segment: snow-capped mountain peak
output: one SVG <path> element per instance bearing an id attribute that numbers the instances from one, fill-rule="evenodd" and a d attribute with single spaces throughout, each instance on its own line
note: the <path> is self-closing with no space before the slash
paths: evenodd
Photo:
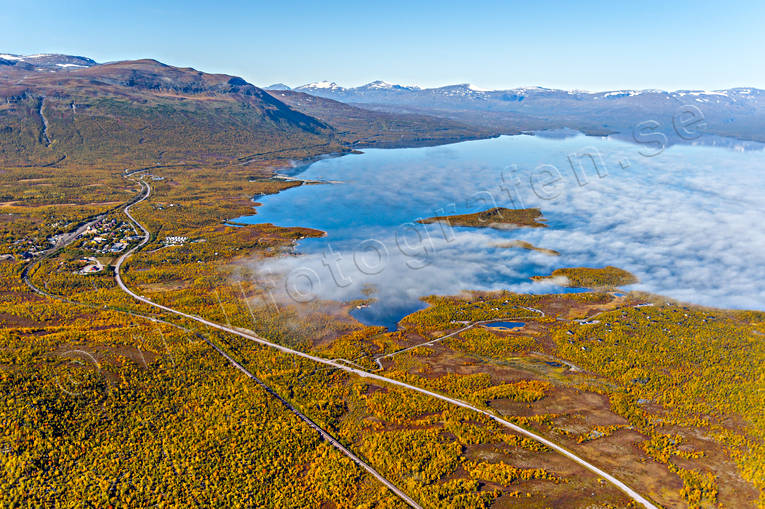
<path id="1" fill-rule="evenodd" d="M 324 80 L 326 81 L 313 82 L 296 88 L 299 90 L 302 89 L 317 89 L 336 90 L 340 90 L 344 88 L 340 86 L 335 82 L 331 82 Z"/>
<path id="2" fill-rule="evenodd" d="M 421 90 L 421 88 L 415 85 L 404 85 L 394 84 L 381 80 L 377 80 L 355 88 L 350 90 L 391 90 L 410 91 Z"/>
<path id="3" fill-rule="evenodd" d="M 380 80 L 376 80 L 358 88 L 379 89 L 390 89 L 395 87 L 396 85 Z"/>

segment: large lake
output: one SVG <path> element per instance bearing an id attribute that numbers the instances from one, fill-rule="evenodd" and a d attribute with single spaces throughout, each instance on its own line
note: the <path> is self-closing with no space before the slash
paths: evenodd
<path id="1" fill-rule="evenodd" d="M 306 185 L 261 198 L 257 213 L 235 221 L 309 227 L 327 231 L 326 237 L 299 241 L 297 255 L 280 258 L 255 267 L 263 277 L 276 282 L 283 297 L 304 301 L 316 298 L 348 301 L 371 294 L 377 301 L 354 314 L 362 322 L 393 327 L 402 316 L 422 307 L 421 296 L 432 294 L 455 294 L 468 289 L 502 289 L 535 293 L 567 291 L 553 283 L 533 283 L 528 276 L 548 274 L 558 267 L 615 265 L 635 273 L 641 282 L 628 288 L 644 290 L 699 304 L 721 307 L 765 309 L 765 152 L 757 145 L 732 142 L 727 146 L 673 145 L 656 154 L 658 147 L 584 136 L 550 137 L 520 135 L 427 148 L 365 150 L 363 154 L 324 159 L 290 172 L 304 179 L 335 182 L 318 185 Z M 480 211 L 495 206 L 541 208 L 549 228 L 500 230 L 415 224 L 418 218 Z M 518 239 L 562 253 L 558 256 L 496 245 Z"/>

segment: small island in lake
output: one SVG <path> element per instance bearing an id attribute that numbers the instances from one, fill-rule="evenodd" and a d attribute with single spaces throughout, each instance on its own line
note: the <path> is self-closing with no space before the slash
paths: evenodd
<path id="1" fill-rule="evenodd" d="M 560 256 L 560 253 L 558 251 L 550 249 L 538 247 L 526 241 L 520 240 L 514 240 L 506 242 L 500 242 L 491 244 L 492 247 L 503 248 L 518 248 L 522 249 L 535 251 L 552 256 Z"/>
<path id="2" fill-rule="evenodd" d="M 438 216 L 418 220 L 417 222 L 423 224 L 429 224 L 439 222 L 447 223 L 453 226 L 474 227 L 478 227 L 500 229 L 506 229 L 516 227 L 529 227 L 536 228 L 549 226 L 539 221 L 545 221 L 539 208 L 511 209 L 500 207 L 496 207 L 485 211 L 468 214 L 445 216 Z"/>
<path id="3" fill-rule="evenodd" d="M 531 279 L 537 281 L 543 281 L 561 277 L 567 278 L 567 282 L 564 286 L 582 288 L 601 289 L 633 284 L 638 282 L 638 278 L 629 272 L 619 268 L 611 266 L 607 266 L 602 268 L 588 268 L 584 267 L 564 268 L 554 270 L 549 276 L 532 276 Z"/>

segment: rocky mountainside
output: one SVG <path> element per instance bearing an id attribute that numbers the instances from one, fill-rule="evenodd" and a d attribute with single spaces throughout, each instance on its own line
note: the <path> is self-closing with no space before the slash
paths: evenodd
<path id="1" fill-rule="evenodd" d="M 268 92 L 235 76 L 205 73 L 191 68 L 174 67 L 149 59 L 99 64 L 89 58 L 63 55 L 40 55 L 24 56 L 0 53 L 0 161 L 9 165 L 96 164 L 107 167 L 123 167 L 192 163 L 236 164 L 251 160 L 277 157 L 297 158 L 372 146 L 384 147 L 430 145 L 498 135 L 499 131 L 431 115 L 379 112 L 291 91 L 283 84 L 273 85 Z"/>
<path id="2" fill-rule="evenodd" d="M 310 116 L 295 110 L 239 77 L 201 72 L 190 68 L 177 68 L 152 60 L 125 61 L 98 65 L 88 59 L 55 55 L 24 57 L 5 55 L 4 60 L 14 64 L 0 66 L 0 156 L 6 165 L 52 164 L 67 158 L 68 162 L 133 167 L 138 165 L 192 162 L 231 162 L 277 151 L 302 150 L 308 148 L 313 152 L 338 150 L 332 127 Z"/>

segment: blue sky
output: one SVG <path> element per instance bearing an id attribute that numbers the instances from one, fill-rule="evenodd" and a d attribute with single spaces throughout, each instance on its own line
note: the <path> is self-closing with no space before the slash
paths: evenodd
<path id="1" fill-rule="evenodd" d="M 375 7 L 365 2 L 333 1 L 202 2 L 196 1 L 48 1 L 24 2 L 0 0 L 0 52 L 21 53 L 58 52 L 88 56 L 100 61 L 150 57 L 174 65 L 238 75 L 260 86 L 281 81 L 291 86 L 327 79 L 350 87 L 381 78 L 390 82 L 431 86 L 468 82 L 484 88 L 507 88 L 530 85 L 595 90 L 626 88 L 724 88 L 744 85 L 765 88 L 765 65 L 761 64 L 765 44 L 765 2 L 649 1 L 627 2 L 479 1 L 389 1 Z"/>

